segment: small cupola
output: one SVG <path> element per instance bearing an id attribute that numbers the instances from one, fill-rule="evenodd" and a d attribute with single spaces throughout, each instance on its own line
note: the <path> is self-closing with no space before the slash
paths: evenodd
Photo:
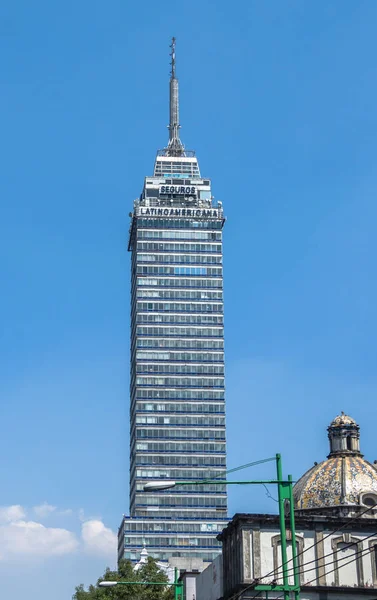
<path id="1" fill-rule="evenodd" d="M 362 456 L 360 450 L 360 439 L 359 426 L 356 421 L 342 411 L 331 423 L 328 429 L 328 436 L 330 443 L 330 453 L 327 458 L 338 456 L 357 455 Z"/>

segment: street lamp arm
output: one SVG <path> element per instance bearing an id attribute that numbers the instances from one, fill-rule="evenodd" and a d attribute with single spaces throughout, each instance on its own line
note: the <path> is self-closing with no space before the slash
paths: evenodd
<path id="1" fill-rule="evenodd" d="M 210 484 L 219 485 L 264 485 L 275 484 L 288 485 L 293 482 L 287 480 L 263 480 L 241 481 L 215 480 L 209 481 L 210 480 L 188 481 L 154 481 L 146 483 L 143 488 L 144 492 L 161 491 L 183 485 L 183 486 L 192 485 L 206 485 Z"/>
<path id="2" fill-rule="evenodd" d="M 98 586 L 103 587 L 109 587 L 119 585 L 161 585 L 166 587 L 167 586 L 180 586 L 181 584 L 182 583 L 160 582 L 156 582 L 130 581 L 103 581 L 98 584 Z"/>
<path id="3" fill-rule="evenodd" d="M 98 587 L 110 587 L 120 585 L 144 585 L 142 586 L 160 585 L 166 587 L 172 587 L 174 590 L 174 596 L 175 600 L 183 600 L 183 585 L 182 581 L 178 581 L 178 570 L 176 567 L 174 570 L 174 582 L 168 582 L 134 581 L 103 581 L 98 583 Z"/>
<path id="4" fill-rule="evenodd" d="M 255 484 L 255 485 L 278 484 L 288 484 L 291 482 L 288 480 L 261 480 L 243 481 L 239 481 L 217 480 L 212 482 L 204 480 L 205 481 L 185 482 L 176 482 L 176 485 L 182 485 L 180 484 L 187 485 L 192 484 L 196 485 L 208 483 L 213 483 L 221 485 L 221 484 L 226 485 L 251 485 Z"/>

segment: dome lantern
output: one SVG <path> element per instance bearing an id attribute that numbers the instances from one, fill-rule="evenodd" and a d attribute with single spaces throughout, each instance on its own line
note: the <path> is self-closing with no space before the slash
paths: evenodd
<path id="1" fill-rule="evenodd" d="M 362 456 L 360 450 L 360 437 L 359 426 L 356 421 L 342 411 L 331 423 L 328 429 L 328 435 L 330 443 L 330 453 L 327 458 L 338 456 L 357 455 Z"/>
<path id="2" fill-rule="evenodd" d="M 352 518 L 358 516 L 377 519 L 377 465 L 369 463 L 360 452 L 359 436 L 360 438 L 359 426 L 354 419 L 342 412 L 332 421 L 327 430 L 330 443 L 330 453 L 325 461 L 319 463 L 315 463 L 296 483 L 293 490 L 295 509 L 296 513 L 328 515 L 342 517 L 348 516 Z"/>

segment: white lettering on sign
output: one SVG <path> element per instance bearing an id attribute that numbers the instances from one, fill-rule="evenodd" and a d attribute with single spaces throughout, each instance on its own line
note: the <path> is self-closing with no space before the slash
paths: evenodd
<path id="1" fill-rule="evenodd" d="M 171 194 L 192 195 L 196 195 L 196 187 L 194 186 L 172 185 L 164 185 L 159 187 L 159 194 L 162 195 Z"/>
<path id="2" fill-rule="evenodd" d="M 159 208 L 141 207 L 137 209 L 137 215 L 142 216 L 154 216 L 177 217 L 186 217 L 209 218 L 218 218 L 222 216 L 218 209 L 178 208 Z"/>

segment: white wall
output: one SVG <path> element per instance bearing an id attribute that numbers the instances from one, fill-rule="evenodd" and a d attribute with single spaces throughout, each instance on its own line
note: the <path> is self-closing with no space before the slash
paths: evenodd
<path id="1" fill-rule="evenodd" d="M 223 594 L 223 583 L 222 579 L 223 575 L 222 570 L 222 555 L 219 555 L 196 579 L 196 600 L 218 600 Z M 187 596 L 186 600 L 191 600 L 193 599 Z"/>
<path id="2" fill-rule="evenodd" d="M 356 562 L 349 562 L 358 554 L 360 561 L 362 561 L 363 581 L 364 586 L 373 586 L 372 562 L 376 560 L 376 553 L 368 551 L 369 547 L 369 541 L 373 539 L 377 542 L 377 536 L 364 540 L 369 534 L 365 532 L 354 532 L 350 534 L 338 532 L 326 538 L 327 534 L 325 529 L 323 536 L 324 560 L 327 586 L 341 585 L 353 587 L 359 585 Z M 276 544 L 279 534 L 279 530 L 262 529 L 258 532 L 243 530 L 243 544 L 250 544 L 250 553 L 244 553 L 244 581 L 252 580 L 259 575 L 263 576 L 274 571 L 274 539 L 278 558 L 278 563 L 281 564 L 281 548 L 280 543 Z M 304 552 L 300 558 L 303 566 L 299 568 L 303 573 L 301 581 L 302 586 L 308 583 L 316 577 L 318 544 L 315 548 L 315 531 L 298 531 L 296 533 L 296 538 L 303 540 L 303 548 Z M 260 574 L 255 571 L 256 564 L 253 552 L 256 536 L 260 536 Z M 338 582 L 337 584 L 334 570 L 335 566 L 334 560 L 336 556 L 338 563 Z M 292 558 L 292 548 L 290 542 L 288 548 L 288 560 Z M 265 579 L 264 583 L 271 581 L 271 575 Z M 289 562 L 288 568 L 292 569 L 293 563 Z M 348 548 L 350 543 L 356 544 Z M 288 573 L 292 577 L 292 570 Z M 317 582 L 312 582 L 313 586 Z"/>

